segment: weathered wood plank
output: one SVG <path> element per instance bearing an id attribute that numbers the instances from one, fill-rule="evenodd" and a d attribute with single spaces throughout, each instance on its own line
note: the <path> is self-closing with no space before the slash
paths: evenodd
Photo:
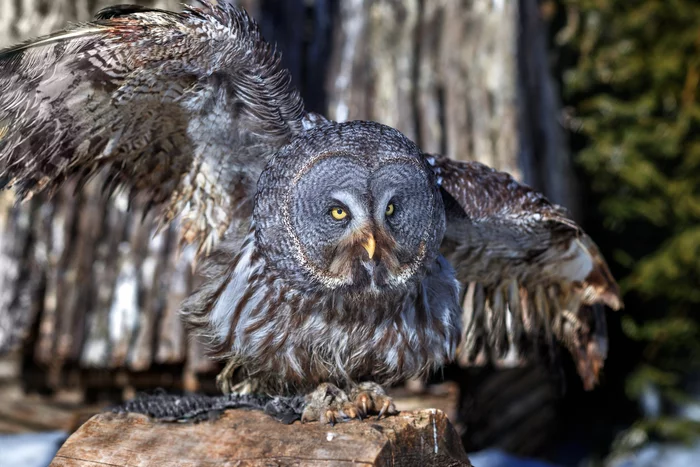
<path id="1" fill-rule="evenodd" d="M 181 253 L 175 241 L 177 226 L 171 226 L 169 235 L 172 245 L 167 259 L 168 263 L 164 273 L 163 281 L 168 287 L 158 334 L 158 346 L 155 358 L 156 363 L 163 364 L 176 364 L 185 360 L 186 350 L 186 337 L 184 327 L 179 315 L 180 304 L 187 296 L 192 287 L 193 271 L 191 266 L 194 253 L 193 248 L 186 248 Z"/>
<path id="2" fill-rule="evenodd" d="M 458 436 L 443 412 L 433 409 L 415 412 L 405 412 L 379 421 L 372 419 L 337 424 L 334 428 L 316 423 L 284 425 L 259 411 L 229 410 L 217 421 L 197 424 L 174 424 L 158 423 L 138 414 L 118 415 L 107 413 L 94 416 L 66 441 L 52 462 L 51 467 L 106 465 L 115 466 L 232 466 L 274 465 L 290 466 L 329 465 L 416 466 L 470 466 Z"/>

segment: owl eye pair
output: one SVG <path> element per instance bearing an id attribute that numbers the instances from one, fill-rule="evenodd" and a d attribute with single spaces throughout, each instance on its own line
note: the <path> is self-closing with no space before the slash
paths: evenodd
<path id="1" fill-rule="evenodd" d="M 344 208 L 340 207 L 333 207 L 330 211 L 333 218 L 337 220 L 343 220 L 348 216 L 348 212 Z M 394 214 L 395 210 L 395 207 L 393 203 L 389 203 L 386 208 L 385 213 L 386 216 L 390 216 Z"/>

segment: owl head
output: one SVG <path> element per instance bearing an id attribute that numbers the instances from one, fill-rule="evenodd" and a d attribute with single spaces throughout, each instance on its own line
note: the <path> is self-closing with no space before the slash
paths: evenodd
<path id="1" fill-rule="evenodd" d="M 432 171 L 426 164 L 417 146 L 398 131 L 386 126 L 371 122 L 329 122 L 306 132 L 279 151 L 266 167 L 259 180 L 254 209 L 254 221 L 256 225 L 256 242 L 269 264 L 288 280 L 298 280 L 302 284 L 352 292 L 377 292 L 404 288 L 409 282 L 421 279 L 425 272 L 425 267 L 435 259 L 445 228 L 445 215 L 441 196 Z"/>

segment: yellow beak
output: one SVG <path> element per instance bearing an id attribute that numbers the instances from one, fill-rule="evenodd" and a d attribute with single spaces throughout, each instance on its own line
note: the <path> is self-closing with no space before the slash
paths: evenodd
<path id="1" fill-rule="evenodd" d="M 363 246 L 367 252 L 370 259 L 372 259 L 375 251 L 375 247 L 376 245 L 375 240 L 372 234 L 369 234 L 369 235 Z"/>

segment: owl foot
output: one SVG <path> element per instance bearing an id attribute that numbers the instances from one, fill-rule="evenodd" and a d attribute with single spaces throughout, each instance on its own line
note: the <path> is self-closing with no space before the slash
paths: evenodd
<path id="1" fill-rule="evenodd" d="M 358 409 L 363 418 L 372 413 L 378 413 L 377 419 L 390 415 L 394 415 L 398 413 L 392 399 L 388 396 L 383 388 L 376 383 L 370 382 L 363 382 L 351 390 L 351 398 L 354 404 Z"/>
<path id="2" fill-rule="evenodd" d="M 218 389 L 224 394 L 229 394 L 234 391 L 233 382 L 233 377 L 238 366 L 238 360 L 232 357 L 227 363 L 222 371 L 217 375 L 216 380 L 216 384 Z"/>
<path id="3" fill-rule="evenodd" d="M 259 379 L 255 379 L 247 378 L 232 387 L 231 392 L 238 394 L 250 395 L 254 394 L 258 394 L 262 392 L 262 386 Z"/>
<path id="4" fill-rule="evenodd" d="M 333 425 L 337 422 L 344 421 L 356 418 L 361 419 L 362 417 L 356 405 L 351 402 L 347 394 L 336 386 L 328 383 L 325 383 L 318 386 L 318 388 L 306 396 L 306 405 L 303 411 L 301 421 L 303 423 L 315 421 L 319 421 L 320 423 Z"/>

